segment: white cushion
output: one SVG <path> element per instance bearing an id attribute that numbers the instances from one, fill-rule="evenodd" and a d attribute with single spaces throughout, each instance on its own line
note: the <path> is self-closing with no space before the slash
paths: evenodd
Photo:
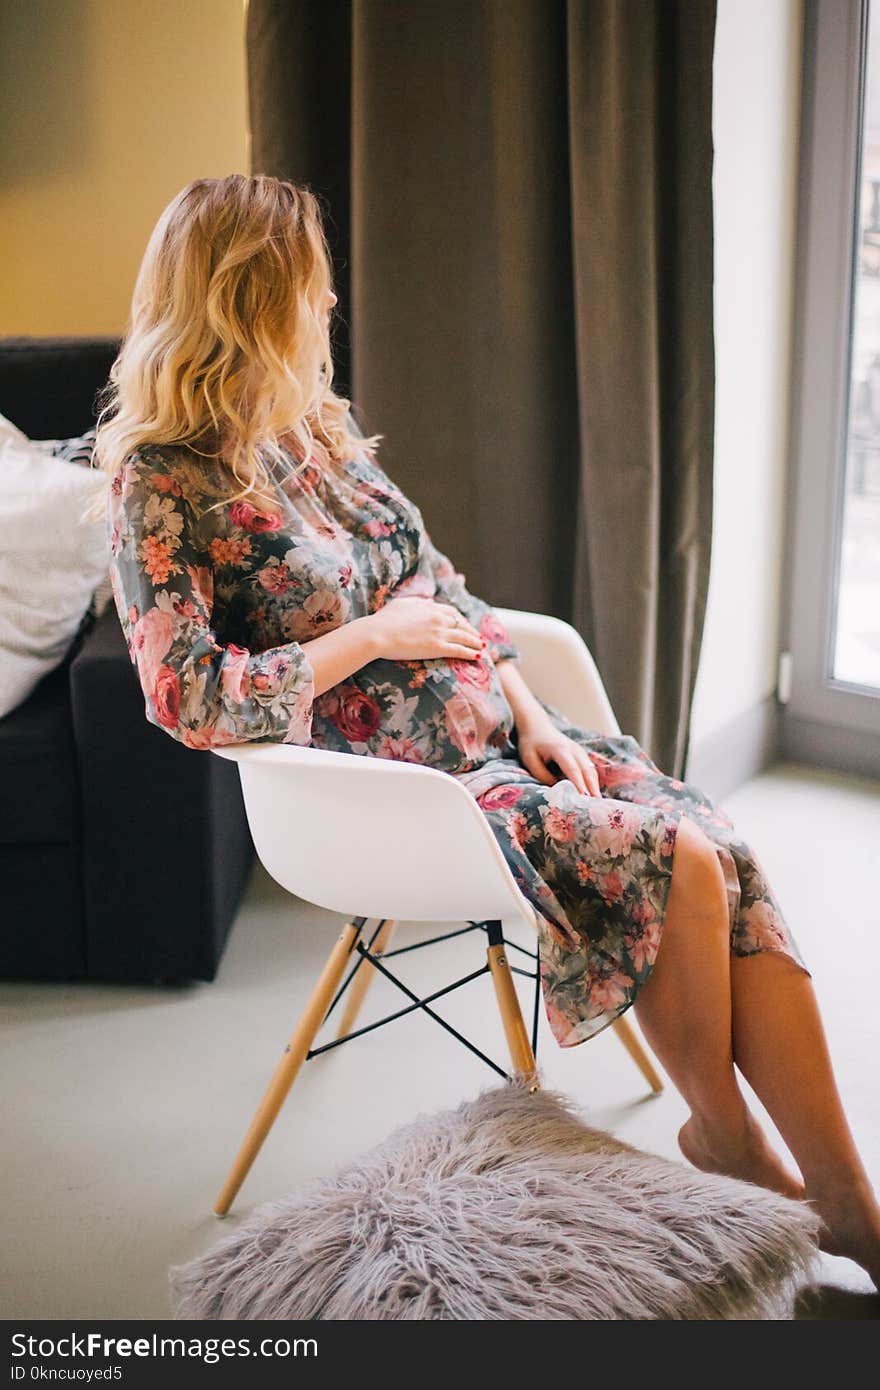
<path id="1" fill-rule="evenodd" d="M 41 448 L 54 456 L 85 467 L 91 467 L 97 429 L 93 427 L 82 435 L 67 438 L 30 440 L 32 446 Z M 93 596 L 91 611 L 96 618 L 100 618 L 114 597 L 109 569 L 109 556 L 108 567 Z"/>
<path id="2" fill-rule="evenodd" d="M 42 678 L 63 661 L 109 565 L 104 518 L 83 523 L 80 513 L 98 493 L 105 496 L 109 475 L 50 455 L 44 448 L 11 431 L 0 428 L 0 718 L 11 712 L 28 697 Z"/>
<path id="3" fill-rule="evenodd" d="M 23 444 L 28 444 L 28 437 L 10 420 L 6 417 L 0 414 L 0 445 L 8 439 L 11 439 Z"/>
<path id="4" fill-rule="evenodd" d="M 96 428 L 92 427 L 80 436 L 51 439 L 29 440 L 27 435 L 9 419 L 0 413 L 0 444 L 10 438 L 71 462 L 91 468 L 96 434 Z M 110 577 L 108 556 L 108 567 L 93 595 L 90 611 L 96 619 L 100 618 L 113 599 L 112 581 Z"/>

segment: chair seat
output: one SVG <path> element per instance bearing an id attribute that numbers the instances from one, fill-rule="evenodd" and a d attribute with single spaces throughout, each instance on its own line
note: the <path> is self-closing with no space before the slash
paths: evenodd
<path id="1" fill-rule="evenodd" d="M 211 751 L 238 764 L 246 810 L 257 853 L 268 873 L 286 890 L 325 909 L 345 914 L 422 921 L 533 919 L 533 910 L 518 888 L 486 816 L 463 784 L 447 773 L 418 764 L 282 744 L 238 744 Z"/>

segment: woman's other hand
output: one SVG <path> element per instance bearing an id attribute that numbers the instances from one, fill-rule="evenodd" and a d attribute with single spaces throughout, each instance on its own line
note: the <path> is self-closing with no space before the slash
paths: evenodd
<path id="1" fill-rule="evenodd" d="M 540 782 L 551 784 L 566 776 L 582 794 L 600 796 L 601 791 L 595 766 L 584 748 L 559 730 L 553 722 L 542 704 L 530 689 L 515 661 L 505 658 L 495 663 L 498 674 L 514 714 L 520 761 Z"/>
<path id="2" fill-rule="evenodd" d="M 558 730 L 548 719 L 546 725 L 535 723 L 518 730 L 518 751 L 520 760 L 531 774 L 544 784 L 552 784 L 566 776 L 580 793 L 599 797 L 601 793 L 597 772 L 587 751 L 579 744 Z M 552 764 L 556 765 L 558 772 L 553 770 Z"/>

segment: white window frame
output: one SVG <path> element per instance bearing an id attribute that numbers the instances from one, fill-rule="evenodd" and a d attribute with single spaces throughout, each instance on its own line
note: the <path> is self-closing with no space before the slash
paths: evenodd
<path id="1" fill-rule="evenodd" d="M 804 0 L 803 67 L 800 141 L 789 470 L 789 500 L 781 625 L 779 754 L 796 760 L 880 777 L 880 691 L 832 677 L 840 545 L 844 511 L 851 363 L 851 326 L 858 257 L 858 213 L 869 0 Z"/>

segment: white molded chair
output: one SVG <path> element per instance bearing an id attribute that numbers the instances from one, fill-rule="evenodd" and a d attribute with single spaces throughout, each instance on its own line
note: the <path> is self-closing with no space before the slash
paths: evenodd
<path id="1" fill-rule="evenodd" d="M 238 763 L 246 812 L 258 857 L 269 874 L 291 894 L 348 918 L 320 975 L 306 1009 L 287 1044 L 214 1208 L 217 1215 L 226 1215 L 305 1059 L 420 1007 L 503 1076 L 508 1075 L 429 1007 L 434 1000 L 474 978 L 473 974 L 421 1000 L 388 970 L 389 942 L 395 921 L 469 922 L 463 932 L 484 930 L 488 938 L 487 963 L 477 974 L 491 972 L 514 1073 L 537 1089 L 536 1048 L 541 988 L 538 955 L 504 939 L 503 923 L 524 918 L 536 929 L 536 911 L 520 891 L 485 816 L 471 793 L 452 776 L 428 766 L 279 743 L 243 743 L 210 750 Z M 570 624 L 548 615 L 495 607 L 521 653 L 520 670 L 532 690 L 585 729 L 621 733 L 594 661 L 581 636 Z M 371 979 L 380 970 L 410 999 L 406 1007 L 370 1026 L 351 1032 Z M 534 971 L 512 969 L 535 980 L 535 1006 L 531 1041 L 523 1019 L 505 950 L 508 945 L 532 958 Z M 627 1020 L 620 1018 L 612 1025 L 655 1094 L 663 1084 Z M 348 998 L 336 1041 L 312 1050 L 313 1041 L 330 1011 L 347 992 Z M 344 857 L 325 829 L 344 813 L 358 831 L 348 839 Z M 367 946 L 361 938 L 369 917 L 380 919 Z M 446 848 L 442 857 L 424 849 L 441 843 Z M 356 964 L 340 989 L 347 965 L 354 956 Z M 428 945 L 458 933 L 450 932 L 417 945 Z"/>

